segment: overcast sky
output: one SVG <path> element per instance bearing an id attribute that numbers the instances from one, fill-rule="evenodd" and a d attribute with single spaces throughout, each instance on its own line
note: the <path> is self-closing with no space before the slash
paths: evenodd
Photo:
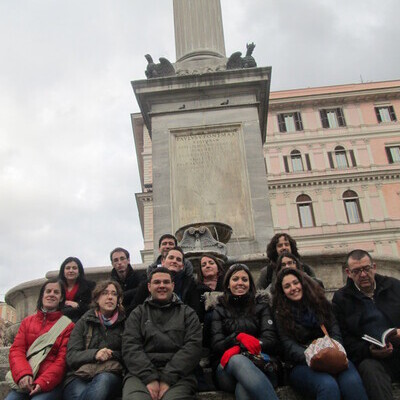
<path id="1" fill-rule="evenodd" d="M 129 114 L 139 110 L 129 81 L 145 78 L 146 61 L 143 54 L 149 53 L 156 59 L 163 56 L 174 62 L 175 58 L 172 0 L 0 0 L 0 300 L 11 287 L 25 281 L 43 277 L 48 270 L 57 270 L 65 257 L 73 255 L 81 259 L 85 267 L 109 265 L 108 252 L 117 245 L 129 248 L 132 262 L 139 262 L 143 243 L 134 194 L 141 191 Z M 372 81 L 400 79 L 399 24 L 400 0 L 221 0 L 227 56 L 238 50 L 245 52 L 246 42 L 253 41 L 257 44 L 253 54 L 259 66 L 272 66 L 272 90 Z"/>

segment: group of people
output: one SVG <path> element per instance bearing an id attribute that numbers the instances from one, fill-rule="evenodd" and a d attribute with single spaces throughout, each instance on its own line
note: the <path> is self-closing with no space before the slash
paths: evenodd
<path id="1" fill-rule="evenodd" d="M 377 267 L 369 253 L 363 250 L 354 250 L 346 256 L 345 269 L 348 278 L 346 284 L 334 294 L 332 303 L 326 299 L 323 282 L 316 277 L 313 269 L 302 261 L 295 240 L 286 233 L 274 235 L 267 247 L 268 264 L 261 270 L 257 283 L 246 264 L 233 264 L 228 267 L 212 254 L 203 254 L 196 272 L 172 234 L 163 235 L 159 241 L 159 257 L 145 270 L 134 270 L 130 264 L 129 252 L 122 248 L 115 248 L 109 256 L 113 267 L 110 279 L 94 283 L 86 280 L 82 263 L 76 257 L 69 257 L 61 265 L 58 279 L 47 281 L 41 289 L 37 305 L 37 312 L 23 320 L 10 350 L 10 373 L 8 377 L 12 388 L 6 400 L 34 399 L 39 400 L 63 399 L 68 400 L 110 400 L 115 398 L 148 400 L 191 399 L 204 381 L 201 359 L 207 356 L 217 388 L 234 394 L 238 400 L 277 399 L 275 388 L 278 383 L 288 384 L 308 398 L 340 400 L 384 400 L 393 398 L 391 383 L 400 379 L 400 306 L 400 280 L 376 274 Z M 334 374 L 314 370 L 306 361 L 305 351 L 314 340 L 325 336 L 322 327 L 326 328 L 331 338 L 343 344 L 347 352 L 348 368 Z M 379 338 L 382 332 L 394 327 L 389 340 L 380 347 L 361 339 L 364 334 Z"/>

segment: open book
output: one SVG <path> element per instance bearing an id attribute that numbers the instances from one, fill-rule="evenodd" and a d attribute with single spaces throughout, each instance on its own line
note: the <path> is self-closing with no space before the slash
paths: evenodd
<path id="1" fill-rule="evenodd" d="M 381 338 L 378 339 L 371 336 L 367 335 L 362 336 L 362 339 L 367 341 L 375 345 L 384 348 L 388 342 L 390 342 L 391 337 L 397 334 L 397 329 L 395 328 L 389 328 L 382 333 Z"/>

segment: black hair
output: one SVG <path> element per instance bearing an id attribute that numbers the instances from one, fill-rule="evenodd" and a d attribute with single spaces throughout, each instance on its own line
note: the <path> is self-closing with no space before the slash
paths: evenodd
<path id="1" fill-rule="evenodd" d="M 47 285 L 50 284 L 56 283 L 60 286 L 61 294 L 62 298 L 59 304 L 58 309 L 59 310 L 63 308 L 65 303 L 66 297 L 66 293 L 64 283 L 60 280 L 56 278 L 53 278 L 48 280 L 44 283 L 40 289 L 39 296 L 37 302 L 37 310 L 41 310 L 43 307 L 43 296 Z"/>
<path id="2" fill-rule="evenodd" d="M 278 254 L 276 248 L 280 238 L 283 237 L 290 242 L 291 253 L 294 255 L 299 259 L 301 258 L 298 252 L 297 245 L 295 239 L 290 236 L 289 234 L 283 233 L 276 233 L 272 238 L 268 245 L 266 250 L 267 252 L 267 256 L 272 262 L 276 263 L 276 262 L 278 258 Z"/>
<path id="3" fill-rule="evenodd" d="M 158 242 L 159 246 L 158 246 L 160 249 L 161 244 L 164 239 L 169 238 L 173 239 L 175 243 L 175 247 L 177 247 L 178 244 L 177 241 L 176 237 L 174 235 L 170 234 L 166 233 L 168 234 L 163 234 L 159 239 L 159 244 Z"/>
<path id="4" fill-rule="evenodd" d="M 171 281 L 174 282 L 174 276 L 172 272 L 169 269 L 165 267 L 158 267 L 154 269 L 153 269 L 149 275 L 148 278 L 148 283 L 150 283 L 154 274 L 159 273 L 163 273 L 167 274 L 171 277 Z"/>
<path id="5" fill-rule="evenodd" d="M 182 248 L 178 246 L 176 246 L 172 248 L 168 250 L 168 251 L 164 259 L 168 256 L 169 252 L 175 250 L 175 251 L 179 251 L 182 255 L 182 260 L 183 264 L 185 260 L 185 256 L 184 252 Z"/>
<path id="6" fill-rule="evenodd" d="M 276 270 L 277 274 L 282 268 L 281 263 L 282 263 L 282 259 L 285 257 L 292 259 L 296 264 L 297 269 L 304 271 L 301 263 L 297 257 L 291 253 L 287 251 L 285 251 L 281 253 L 277 260 L 276 265 Z"/>
<path id="7" fill-rule="evenodd" d="M 128 260 L 130 259 L 130 255 L 128 251 L 125 249 L 121 247 L 118 247 L 114 249 L 110 252 L 110 259 L 112 263 L 112 257 L 115 252 L 123 252 Z"/>
<path id="8" fill-rule="evenodd" d="M 205 257 L 207 257 L 211 259 L 216 263 L 218 270 L 218 277 L 221 276 L 225 275 L 225 265 L 222 260 L 219 259 L 213 255 L 208 253 L 206 253 L 201 255 L 198 266 L 197 271 L 197 278 L 199 282 L 203 282 L 204 280 L 201 267 L 201 260 Z"/>
<path id="9" fill-rule="evenodd" d="M 348 253 L 346 257 L 345 266 L 348 267 L 348 263 L 350 258 L 358 261 L 365 257 L 366 256 L 369 258 L 371 263 L 373 262 L 371 255 L 366 251 L 361 249 L 355 249 Z"/>
<path id="10" fill-rule="evenodd" d="M 66 265 L 71 262 L 75 262 L 77 264 L 79 273 L 77 280 L 77 282 L 81 282 L 85 279 L 85 275 L 83 266 L 81 261 L 76 257 L 67 257 L 62 263 L 60 267 L 58 278 L 60 280 L 66 285 L 67 281 L 64 274 Z"/>

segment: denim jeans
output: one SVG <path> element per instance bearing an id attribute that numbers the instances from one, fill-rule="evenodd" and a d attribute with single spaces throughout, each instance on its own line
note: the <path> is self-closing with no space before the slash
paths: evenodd
<path id="1" fill-rule="evenodd" d="M 339 400 L 343 397 L 343 400 L 369 400 L 359 374 L 353 364 L 349 360 L 349 365 L 348 369 L 336 375 L 314 371 L 306 365 L 299 365 L 293 368 L 289 377 L 291 385 L 298 391 L 307 396 L 312 396 L 319 400 Z"/>
<path id="2" fill-rule="evenodd" d="M 59 400 L 61 399 L 62 391 L 62 386 L 60 385 L 49 392 L 43 392 L 36 395 L 32 397 L 32 399 L 37 400 Z M 6 400 L 29 400 L 30 398 L 29 394 L 27 393 L 21 393 L 14 390 L 11 390 L 5 399 Z"/>
<path id="3" fill-rule="evenodd" d="M 220 364 L 218 367 L 216 373 L 217 382 L 220 388 L 225 391 L 235 393 L 235 398 L 238 400 L 279 400 L 272 385 L 266 375 L 260 370 L 246 357 L 240 354 L 233 356 L 225 367 L 225 370 Z"/>
<path id="4" fill-rule="evenodd" d="M 114 373 L 104 372 L 95 376 L 92 380 L 88 381 L 77 378 L 68 383 L 64 390 L 63 398 L 66 400 L 102 400 L 113 399 L 120 394 L 122 387 L 122 378 Z"/>

